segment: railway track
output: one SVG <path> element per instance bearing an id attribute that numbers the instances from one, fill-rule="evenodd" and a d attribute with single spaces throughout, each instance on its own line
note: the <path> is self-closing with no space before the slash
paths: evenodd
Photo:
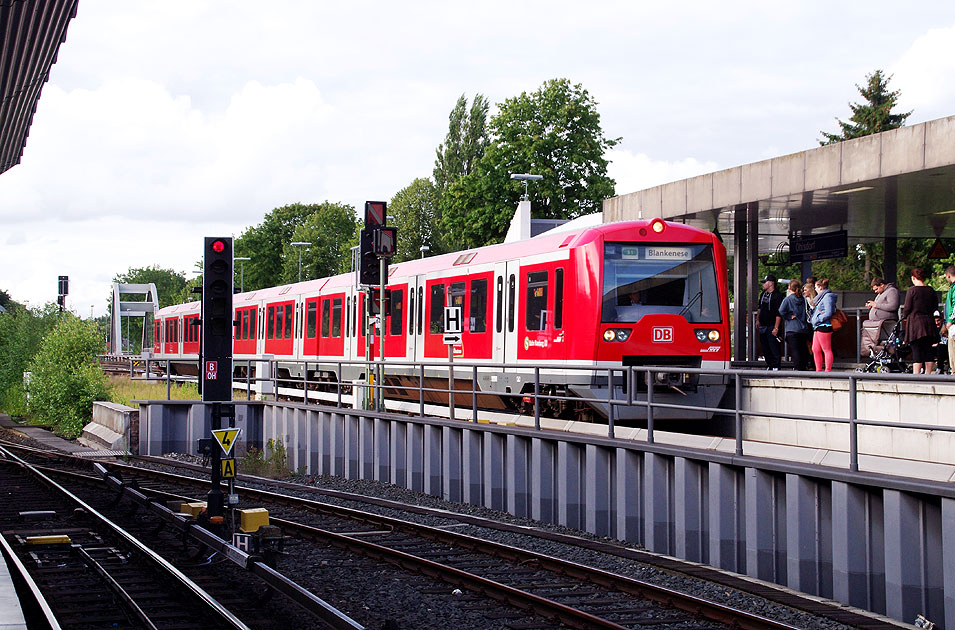
<path id="1" fill-rule="evenodd" d="M 427 525 L 283 493 L 240 487 L 240 495 L 270 510 L 273 524 L 280 525 L 286 534 L 300 540 L 287 543 L 293 554 L 327 565 L 343 562 L 341 552 L 357 553 L 442 580 L 477 598 L 491 598 L 557 624 L 581 628 L 691 627 L 788 628 L 796 627 L 612 572 L 449 530 L 469 526 L 506 531 L 507 526 L 418 507 L 405 506 L 416 516 L 440 517 L 437 525 Z M 186 498 L 209 486 L 207 481 L 112 463 L 108 466 L 128 479 L 135 479 L 142 491 L 158 499 Z M 523 534 L 538 533 L 543 537 L 570 546 L 575 544 L 603 553 L 642 554 L 616 545 L 520 528 Z M 856 625 L 862 620 L 873 628 L 871 617 L 854 617 L 842 609 L 831 608 L 831 620 Z M 505 627 L 541 627 L 538 620 L 512 617 Z M 320 494 L 355 500 L 344 493 L 312 491 L 313 496 Z M 378 506 L 389 503 L 377 499 Z M 473 606 L 487 606 L 476 601 Z"/>
<path id="2" fill-rule="evenodd" d="M 26 465 L 5 449 L 0 449 L 0 483 L 4 497 L 0 504 L 0 542 L 19 579 L 30 586 L 34 597 L 33 609 L 39 610 L 51 627 L 114 628 L 226 628 L 246 629 L 250 628 L 185 574 L 140 543 L 136 539 L 33 467 Z"/>

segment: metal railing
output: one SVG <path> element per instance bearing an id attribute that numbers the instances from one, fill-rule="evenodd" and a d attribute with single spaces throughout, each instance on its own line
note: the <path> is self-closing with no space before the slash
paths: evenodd
<path id="1" fill-rule="evenodd" d="M 435 394 L 453 400 L 452 395 L 470 396 L 471 422 L 479 422 L 479 396 L 489 396 L 530 402 L 533 406 L 534 429 L 541 430 L 542 406 L 549 401 L 569 401 L 604 406 L 608 409 L 606 421 L 608 438 L 614 438 L 621 407 L 636 407 L 645 409 L 648 444 L 655 441 L 656 415 L 663 410 L 733 416 L 736 455 L 744 455 L 743 416 L 762 418 L 845 424 L 848 430 L 849 444 L 849 470 L 857 472 L 859 463 L 858 437 L 859 427 L 867 426 L 924 431 L 955 432 L 955 427 L 932 424 L 901 423 L 860 418 L 858 412 L 858 387 L 860 382 L 939 384 L 955 385 L 955 376 L 943 375 L 886 374 L 855 372 L 817 372 L 771 371 L 734 368 L 718 370 L 668 366 L 643 366 L 600 368 L 573 366 L 554 366 L 538 367 L 484 363 L 455 364 L 450 362 L 420 363 L 386 362 L 384 376 L 400 376 L 417 381 L 416 386 L 404 388 L 403 401 L 417 399 L 419 417 L 426 417 L 426 394 Z M 268 361 L 236 360 L 235 366 L 245 366 L 247 375 L 251 374 L 253 365 L 269 363 L 269 377 L 238 377 L 233 382 L 245 384 L 246 400 L 252 400 L 253 383 L 269 382 L 275 395 L 302 399 L 307 405 L 314 386 L 322 386 L 335 398 L 330 404 L 342 409 L 348 402 L 355 408 L 360 400 L 355 388 L 367 388 L 374 393 L 373 400 L 382 400 L 385 391 L 403 389 L 387 382 L 343 381 L 342 374 L 350 366 L 368 369 L 366 361 L 305 361 L 301 377 L 283 377 L 277 375 L 279 365 L 288 366 L 295 362 L 272 359 Z M 746 409 L 743 403 L 743 383 L 755 379 L 806 379 L 847 382 L 848 402 L 845 416 L 825 416 Z M 666 396 L 668 388 L 648 387 L 635 395 L 639 383 L 654 383 L 657 375 L 673 373 L 715 377 L 733 388 L 732 407 L 715 407 L 682 404 L 672 396 Z M 607 379 L 607 398 L 554 395 L 542 392 L 542 371 L 589 372 L 591 378 Z M 478 376 L 482 370 L 498 373 L 503 371 L 533 376 L 533 390 L 519 392 L 484 391 L 478 388 Z M 169 360 L 146 360 L 146 380 L 166 380 L 168 401 L 173 381 L 196 381 L 196 377 L 171 377 Z M 309 366 L 328 372 L 333 367 L 336 381 L 309 379 Z M 460 377 L 457 381 L 470 380 L 470 390 L 451 388 L 447 374 L 452 368 Z M 158 379 L 151 376 L 149 366 L 156 363 L 164 364 L 166 374 Z M 434 383 L 442 380 L 449 383 L 447 387 L 435 387 Z M 448 416 L 455 419 L 449 406 Z"/>

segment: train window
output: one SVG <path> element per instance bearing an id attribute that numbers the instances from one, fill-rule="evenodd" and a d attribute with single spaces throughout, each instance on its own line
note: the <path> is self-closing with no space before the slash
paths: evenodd
<path id="1" fill-rule="evenodd" d="M 242 339 L 242 324 L 241 311 L 237 311 L 233 321 L 234 329 L 234 339 L 238 340 Z M 187 329 L 186 334 L 188 338 L 188 341 L 192 341 L 191 336 L 192 330 L 191 332 L 191 319 L 188 325 L 187 323 Z"/>
<path id="2" fill-rule="evenodd" d="M 256 310 L 254 307 L 249 309 L 249 334 L 248 339 L 256 339 Z"/>
<path id="3" fill-rule="evenodd" d="M 509 275 L 508 288 L 508 331 L 513 333 L 514 329 L 516 288 L 516 278 L 514 274 Z"/>
<path id="4" fill-rule="evenodd" d="M 415 308 L 415 299 L 414 301 L 415 293 L 413 288 L 409 290 L 409 306 L 408 311 L 409 315 L 408 318 L 409 325 L 408 334 L 413 336 L 414 332 Z"/>
<path id="5" fill-rule="evenodd" d="M 250 339 L 250 322 L 251 312 L 248 308 L 242 311 L 242 339 Z"/>
<path id="6" fill-rule="evenodd" d="M 392 290 L 390 297 L 390 325 L 389 334 L 393 336 L 401 336 L 403 321 L 402 315 L 403 311 L 403 290 Z"/>
<path id="7" fill-rule="evenodd" d="M 331 299 L 324 299 L 322 302 L 322 313 L 321 336 L 327 339 L 330 335 L 330 317 Z"/>
<path id="8" fill-rule="evenodd" d="M 351 297 L 347 296 L 345 297 L 344 315 L 345 331 L 344 335 L 346 338 L 350 336 L 350 325 L 351 319 L 350 315 L 351 311 Z"/>
<path id="9" fill-rule="evenodd" d="M 423 316 L 425 305 L 424 307 L 423 287 L 419 286 L 418 289 L 418 311 L 417 316 L 418 320 L 417 327 L 418 334 L 419 336 L 423 334 Z"/>
<path id="10" fill-rule="evenodd" d="M 266 325 L 265 321 L 266 319 L 265 314 L 266 312 L 264 308 L 260 308 L 259 329 L 259 337 L 260 339 L 264 338 Z"/>
<path id="11" fill-rule="evenodd" d="M 611 323 L 632 323 L 649 314 L 668 314 L 682 316 L 690 323 L 717 323 L 721 321 L 720 306 L 720 288 L 716 282 L 715 266 L 711 245 L 686 243 L 666 244 L 608 243 L 604 245 L 604 276 L 601 321 Z"/>
<path id="12" fill-rule="evenodd" d="M 444 324 L 443 319 L 444 315 L 445 295 L 445 284 L 433 284 L 430 290 L 430 309 L 429 330 L 431 334 L 442 334 L 444 331 Z"/>
<path id="13" fill-rule="evenodd" d="M 317 301 L 311 301 L 307 303 L 306 330 L 306 338 L 315 338 L 316 334 L 317 318 Z"/>
<path id="14" fill-rule="evenodd" d="M 503 304 L 504 300 L 503 285 L 503 277 L 497 277 L 497 294 L 496 317 L 496 330 L 499 334 L 502 330 L 503 320 Z"/>
<path id="15" fill-rule="evenodd" d="M 285 310 L 285 320 L 284 337 L 287 339 L 292 337 L 293 323 L 293 316 L 294 312 L 291 304 L 287 304 Z"/>
<path id="16" fill-rule="evenodd" d="M 367 294 L 362 300 L 362 304 L 360 318 L 361 318 L 363 335 L 368 335 L 369 331 L 368 304 L 368 299 Z"/>
<path id="17" fill-rule="evenodd" d="M 470 282 L 470 299 L 468 320 L 469 324 L 469 331 L 472 333 L 482 333 L 486 331 L 487 325 L 486 321 L 487 317 L 487 285 L 488 283 L 486 279 L 477 279 Z"/>
<path id="18" fill-rule="evenodd" d="M 358 336 L 358 304 L 359 298 L 356 294 L 353 299 L 352 304 L 352 331 L 354 336 Z"/>
<path id="19" fill-rule="evenodd" d="M 554 328 L 558 330 L 562 328 L 563 295 L 564 277 L 564 270 L 563 267 L 556 269 L 555 276 L 554 314 Z"/>
<path id="20" fill-rule="evenodd" d="M 525 319 L 526 329 L 536 331 L 545 330 L 547 323 L 547 294 L 548 272 L 544 271 L 526 273 Z"/>
<path id="21" fill-rule="evenodd" d="M 302 334 L 302 304 L 295 304 L 295 338 L 301 338 Z"/>
<path id="22" fill-rule="evenodd" d="M 269 305 L 268 310 L 267 323 L 267 339 L 274 339 L 275 323 L 275 307 Z"/>
<path id="23" fill-rule="evenodd" d="M 342 335 L 341 331 L 342 313 L 342 298 L 339 297 L 334 299 L 332 310 L 332 337 L 341 337 Z"/>

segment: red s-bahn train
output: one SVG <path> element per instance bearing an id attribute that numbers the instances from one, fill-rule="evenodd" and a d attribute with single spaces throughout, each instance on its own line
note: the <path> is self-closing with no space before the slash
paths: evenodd
<path id="1" fill-rule="evenodd" d="M 461 345 L 454 346 L 455 374 L 465 381 L 456 386 L 471 392 L 471 365 L 477 364 L 481 408 L 512 409 L 526 403 L 519 394 L 534 392 L 534 370 L 540 367 L 540 393 L 571 399 L 546 401 L 545 414 L 588 420 L 607 413 L 607 403 L 577 402 L 573 399 L 608 399 L 608 369 L 639 365 L 667 366 L 654 378 L 654 401 L 716 408 L 727 386 L 724 377 L 684 373 L 679 368 L 727 368 L 730 360 L 728 285 L 725 247 L 714 234 L 690 226 L 653 219 L 556 230 L 528 239 L 389 265 L 389 312 L 384 321 L 385 362 L 442 363 L 449 359 L 443 340 L 444 306 L 461 306 L 464 319 Z M 372 356 L 378 358 L 380 338 L 363 326 L 366 295 L 356 284 L 354 272 L 234 295 L 234 354 L 236 377 L 245 377 L 246 360 L 275 358 L 279 378 L 302 382 L 307 361 L 309 381 L 333 387 L 338 375 L 348 384 L 365 377 L 365 365 L 336 363 L 365 359 L 365 334 L 372 334 Z M 156 316 L 154 356 L 159 359 L 197 361 L 199 345 L 199 301 L 162 308 Z M 388 392 L 397 392 L 401 384 L 417 386 L 418 373 L 413 367 L 387 367 Z M 425 387 L 447 388 L 447 367 L 427 367 Z M 646 406 L 615 407 L 618 419 L 646 417 Z M 655 417 L 701 418 L 709 414 L 691 411 L 658 409 Z M 638 378 L 632 398 L 645 401 L 648 383 Z M 615 398 L 628 398 L 621 374 L 614 381 Z M 470 406 L 470 396 L 459 396 L 459 404 Z"/>

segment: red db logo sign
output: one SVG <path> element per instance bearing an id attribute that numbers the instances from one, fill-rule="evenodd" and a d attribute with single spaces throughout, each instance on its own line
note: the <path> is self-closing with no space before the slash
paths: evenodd
<path id="1" fill-rule="evenodd" d="M 673 342 L 673 327 L 653 327 L 651 330 L 651 334 L 652 342 Z"/>
<path id="2" fill-rule="evenodd" d="M 217 380 L 217 361 L 206 361 L 206 371 L 205 380 Z"/>

